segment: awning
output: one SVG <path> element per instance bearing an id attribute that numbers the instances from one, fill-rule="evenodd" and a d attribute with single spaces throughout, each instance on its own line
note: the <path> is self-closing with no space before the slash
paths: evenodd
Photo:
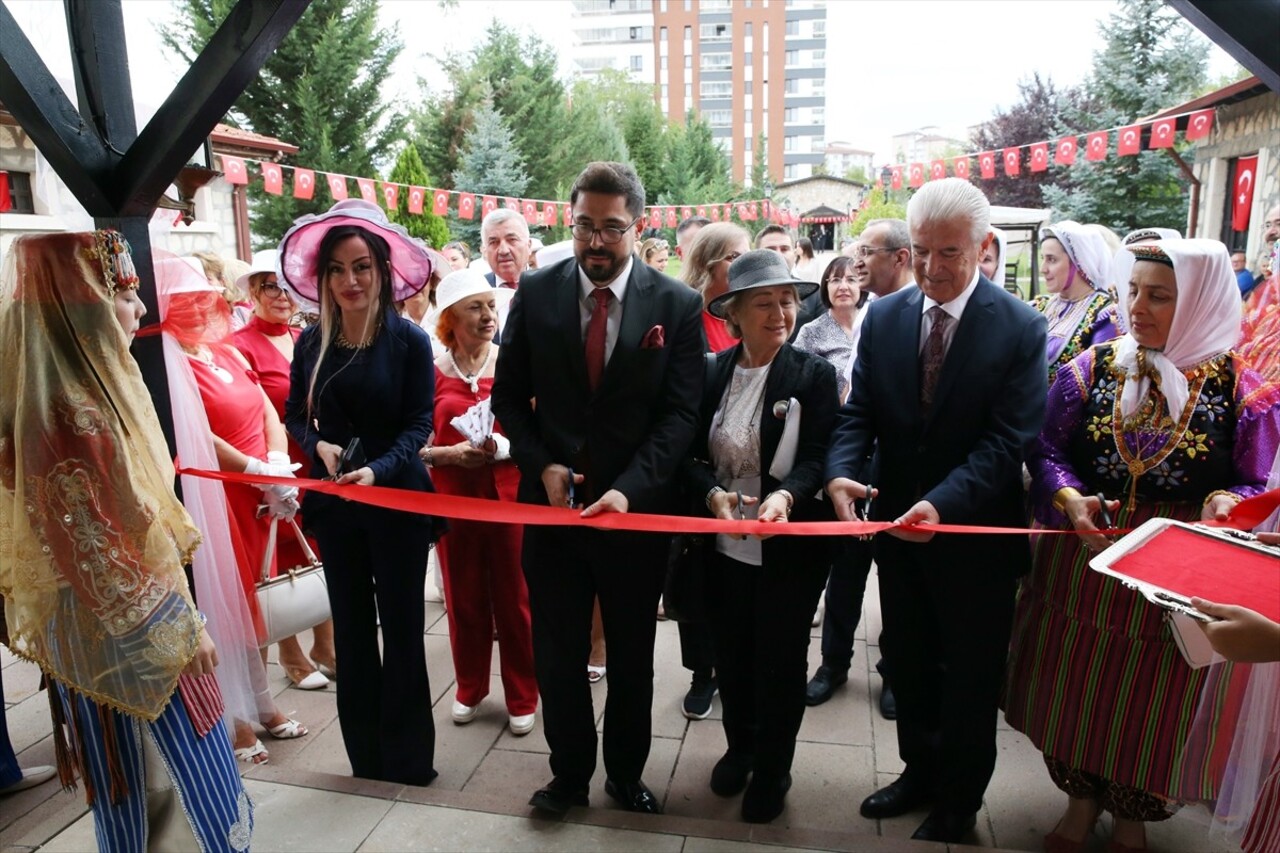
<path id="1" fill-rule="evenodd" d="M 850 221 L 850 216 L 843 212 L 824 205 L 820 205 L 800 215 L 800 222 L 804 224 L 835 223 Z"/>

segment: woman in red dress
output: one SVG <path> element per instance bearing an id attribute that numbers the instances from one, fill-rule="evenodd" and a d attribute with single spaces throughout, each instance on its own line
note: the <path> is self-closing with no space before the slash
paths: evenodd
<path id="1" fill-rule="evenodd" d="M 496 627 L 500 653 L 500 667 L 510 730 L 517 736 L 529 733 L 534 725 L 538 694 L 534 670 L 528 597 L 521 566 L 522 526 L 457 520 L 450 521 L 450 531 L 438 544 L 443 575 L 457 690 L 451 718 L 460 726 L 476 718 L 481 700 L 489 693 L 493 634 Z M 482 275 L 469 269 L 450 273 L 436 291 L 440 317 L 436 332 L 445 349 L 435 362 L 436 369 L 433 442 L 420 453 L 438 490 L 444 494 L 514 501 L 519 480 L 518 470 L 509 458 L 508 445 L 488 407 L 499 346 L 492 343 L 497 327 L 497 302 L 513 291 L 491 287 Z"/>
<path id="2" fill-rule="evenodd" d="M 255 253 L 250 270 L 237 281 L 237 286 L 249 295 L 254 309 L 245 327 L 233 335 L 234 344 L 256 374 L 262 388 L 281 422 L 290 386 L 290 370 L 294 346 L 300 330 L 289 325 L 297 306 L 288 292 L 280 287 L 278 280 L 278 250 L 271 249 Z M 313 643 L 309 659 L 294 636 L 279 642 L 279 662 L 293 684 L 301 689 L 312 690 L 325 688 L 336 668 L 332 621 L 328 620 L 313 628 Z M 286 569 L 308 564 L 296 536 L 284 535 L 278 538 L 277 565 Z M 307 464 L 305 451 L 290 437 L 287 443 L 288 456 L 294 464 Z"/>

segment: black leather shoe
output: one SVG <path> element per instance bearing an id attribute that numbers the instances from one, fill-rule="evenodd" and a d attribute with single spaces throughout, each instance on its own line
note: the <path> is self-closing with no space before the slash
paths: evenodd
<path id="1" fill-rule="evenodd" d="M 897 780 L 866 798 L 861 804 L 860 813 L 863 817 L 874 819 L 890 818 L 905 814 L 932 800 L 932 793 L 904 776 L 900 776 Z"/>
<path id="2" fill-rule="evenodd" d="M 879 700 L 879 710 L 883 718 L 887 720 L 896 720 L 896 701 L 892 689 L 888 683 L 884 682 L 882 685 L 882 690 Z"/>
<path id="3" fill-rule="evenodd" d="M 655 814 L 662 814 L 662 809 L 656 797 L 648 787 L 641 781 L 626 783 L 616 783 L 609 778 L 605 784 L 605 792 L 625 809 L 633 812 Z"/>
<path id="4" fill-rule="evenodd" d="M 837 669 L 824 664 L 819 666 L 806 688 L 805 704 L 809 706 L 816 706 L 824 703 L 831 698 L 835 688 L 846 683 L 848 679 L 847 669 Z"/>
<path id="5" fill-rule="evenodd" d="M 971 834 L 976 824 L 976 813 L 958 813 L 941 810 L 934 810 L 911 836 L 912 840 L 923 840 L 953 843 L 959 843 Z"/>
<path id="6" fill-rule="evenodd" d="M 711 775 L 710 788 L 716 794 L 723 797 L 735 796 L 745 788 L 753 765 L 753 756 L 730 750 L 716 763 Z"/>
<path id="7" fill-rule="evenodd" d="M 588 806 L 588 789 L 573 786 L 558 779 L 554 779 L 547 786 L 536 791 L 529 801 L 529 805 L 542 812 L 557 815 L 564 815 L 573 806 Z"/>
<path id="8" fill-rule="evenodd" d="M 792 784 L 791 774 L 787 773 L 780 777 L 763 774 L 755 774 L 744 795 L 741 814 L 744 821 L 750 823 L 768 823 L 780 815 L 784 808 L 786 795 Z"/>

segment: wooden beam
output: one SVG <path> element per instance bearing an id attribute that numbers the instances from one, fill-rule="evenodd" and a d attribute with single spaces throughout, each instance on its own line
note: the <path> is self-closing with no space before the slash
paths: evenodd
<path id="1" fill-rule="evenodd" d="M 310 0 L 239 0 L 161 108 L 146 125 L 119 165 L 113 194 L 117 209 L 124 216 L 149 214 L 161 194 L 233 104 L 309 5 Z"/>
<path id="2" fill-rule="evenodd" d="M 81 117 L 85 123 L 94 128 L 108 150 L 118 159 L 137 137 L 137 129 L 133 98 L 129 86 L 122 86 L 117 82 L 130 80 L 121 0 L 65 0 L 64 6 L 75 82 Z"/>
<path id="3" fill-rule="evenodd" d="M 1280 92 L 1280 36 L 1280 4 L 1273 0 L 1166 0 L 1168 4 L 1248 70 L 1257 76 L 1274 92 Z"/>

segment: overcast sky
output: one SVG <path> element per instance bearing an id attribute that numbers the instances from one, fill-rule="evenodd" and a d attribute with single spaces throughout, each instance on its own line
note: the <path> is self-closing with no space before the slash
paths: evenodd
<path id="1" fill-rule="evenodd" d="M 1018 101 L 1017 83 L 1037 72 L 1063 87 L 1081 82 L 1088 72 L 1093 52 L 1103 44 L 1097 27 L 1116 6 L 1109 0 L 828 0 L 827 138 L 877 152 L 877 162 L 888 159 L 891 135 L 930 125 L 965 138 L 968 128 Z M 460 0 L 456 9 L 442 11 L 434 0 L 382 0 L 383 21 L 397 24 L 406 47 L 396 65 L 392 96 L 408 104 L 420 98 L 419 76 L 436 90 L 445 82 L 433 58 L 449 51 L 464 52 L 481 41 L 490 19 L 496 18 L 522 31 L 536 34 L 562 52 L 562 70 L 567 76 L 572 39 L 568 0 Z M 168 95 L 183 69 L 165 56 L 155 27 L 173 14 L 167 0 L 124 0 L 129 57 L 136 98 L 153 109 Z M 3 0 L 56 76 L 69 81 L 72 73 L 60 0 Z M 1214 45 L 1209 70 L 1214 77 L 1235 70 L 1236 62 Z"/>

